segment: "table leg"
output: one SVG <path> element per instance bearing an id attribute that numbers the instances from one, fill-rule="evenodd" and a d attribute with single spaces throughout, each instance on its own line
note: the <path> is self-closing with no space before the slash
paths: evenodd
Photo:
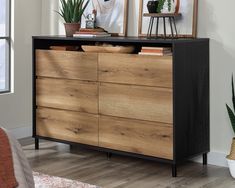
<path id="1" fill-rule="evenodd" d="M 178 38 L 178 34 L 176 26 L 175 19 L 176 18 L 172 17 L 175 30 L 176 34 L 176 38 Z"/>
<path id="2" fill-rule="evenodd" d="M 174 34 L 173 29 L 171 17 L 169 17 L 170 26 L 171 28 L 171 32 L 172 38 L 174 38 Z"/>
<path id="3" fill-rule="evenodd" d="M 156 39 L 158 37 L 158 33 L 159 25 L 159 17 L 157 17 L 156 32 Z"/>
<path id="4" fill-rule="evenodd" d="M 153 17 L 150 17 L 150 20 L 148 30 L 147 37 L 151 37 L 152 29 L 152 27 L 154 19 Z"/>
<path id="5" fill-rule="evenodd" d="M 164 38 L 166 38 L 166 24 L 165 17 L 163 17 L 164 29 Z"/>

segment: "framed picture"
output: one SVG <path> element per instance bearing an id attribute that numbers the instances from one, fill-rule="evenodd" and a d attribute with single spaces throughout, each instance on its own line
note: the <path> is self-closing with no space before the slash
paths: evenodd
<path id="1" fill-rule="evenodd" d="M 197 35 L 197 26 L 198 6 L 198 0 L 180 0 L 179 14 L 181 12 L 181 16 L 176 19 L 176 25 L 178 33 L 178 37 L 185 38 L 195 38 Z M 147 4 L 149 0 L 139 0 L 139 20 L 138 31 L 138 35 L 143 37 L 148 35 L 147 34 L 150 18 L 148 17 L 144 17 L 143 15 L 144 13 L 148 13 Z M 159 25 L 159 35 L 162 35 L 164 31 L 163 26 L 162 20 L 160 20 Z M 170 35 L 171 30 L 170 26 L 171 25 L 167 23 L 166 25 L 166 29 L 167 35 Z M 153 28 L 155 28 L 156 27 L 156 23 L 154 22 Z"/>
<path id="2" fill-rule="evenodd" d="M 121 36 L 126 36 L 127 34 L 128 11 L 128 0 L 90 0 L 89 4 L 84 13 L 84 16 L 88 16 L 86 15 L 91 14 L 94 9 L 95 9 L 97 13 L 96 20 L 96 25 L 104 29 L 110 33 L 114 35 Z M 85 17 L 83 17 L 82 22 L 82 27 L 85 28 Z"/>

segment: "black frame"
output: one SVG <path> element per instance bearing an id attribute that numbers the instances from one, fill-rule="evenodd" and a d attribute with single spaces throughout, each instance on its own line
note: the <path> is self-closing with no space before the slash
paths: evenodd
<path id="1" fill-rule="evenodd" d="M 11 6 L 11 0 L 8 0 L 8 7 L 9 5 L 8 9 L 9 13 L 8 11 L 8 36 L 2 37 L 0 37 L 0 40 L 2 40 L 2 39 L 6 41 L 8 45 L 8 89 L 4 90 L 5 91 L 0 91 L 0 94 L 8 93 L 11 92 L 11 48 L 12 44 L 11 37 L 11 12 L 12 14 L 11 9 L 12 9 Z"/>
<path id="2" fill-rule="evenodd" d="M 199 155 L 203 155 L 203 165 L 207 165 L 207 154 L 210 150 L 209 107 L 209 39 L 148 39 L 144 38 L 122 37 L 98 38 L 73 38 L 46 36 L 45 37 L 35 36 L 33 39 L 33 50 L 32 48 L 33 58 L 33 89 L 32 93 L 33 97 L 33 136 L 35 139 L 35 149 L 39 149 L 39 139 L 44 139 L 57 142 L 69 144 L 73 145 L 74 144 L 94 149 L 105 152 L 110 156 L 110 153 L 114 153 L 167 163 L 172 164 L 172 176 L 177 177 L 177 166 L 181 163 L 188 159 Z M 36 111 L 37 107 L 36 102 L 36 79 L 37 79 L 35 66 L 36 62 L 36 49 L 48 49 L 52 46 L 74 45 L 75 46 L 85 44 L 94 44 L 97 42 L 106 42 L 118 45 L 135 45 L 137 51 L 140 50 L 143 45 L 148 46 L 172 47 L 173 51 L 173 63 L 172 67 L 173 73 L 173 160 L 165 159 L 120 151 L 94 146 L 92 146 L 51 138 L 39 136 L 36 133 Z M 184 114 L 189 111 L 189 112 L 195 112 L 190 114 Z"/>

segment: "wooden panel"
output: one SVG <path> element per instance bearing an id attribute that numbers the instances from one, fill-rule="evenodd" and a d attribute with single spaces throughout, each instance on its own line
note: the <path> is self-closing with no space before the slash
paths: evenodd
<path id="1" fill-rule="evenodd" d="M 73 110 L 83 112 L 94 113 L 98 113 L 98 88 L 97 83 L 91 82 L 73 80 L 53 79 L 43 78 L 39 78 L 36 83 L 37 85 L 36 89 L 37 93 L 37 105 L 39 106 L 57 108 L 62 109 Z"/>
<path id="2" fill-rule="evenodd" d="M 141 154 L 168 159 L 173 159 L 173 137 L 172 126 L 165 124 L 148 122 L 136 120 L 127 119 L 110 117 L 105 116 L 101 116 L 99 122 L 99 146 L 108 148 Z"/>
<path id="3" fill-rule="evenodd" d="M 85 80 L 97 81 L 97 58 L 98 60 L 97 54 L 89 53 L 83 53 L 68 51 L 43 50 L 36 50 L 36 74 L 39 76 L 62 78 L 76 79 Z"/>
<path id="4" fill-rule="evenodd" d="M 37 135 L 47 137 L 63 140 L 68 141 L 75 142 L 92 145 L 98 145 L 98 115 L 94 115 L 82 113 L 68 111 L 43 108 L 37 108 Z"/>
<path id="5" fill-rule="evenodd" d="M 99 91 L 99 110 L 101 114 L 122 117 L 132 118 L 144 120 L 155 121 L 167 123 L 171 124 L 173 120 L 172 115 L 172 89 L 140 86 L 126 85 L 111 84 L 107 84 L 101 83 Z"/>
<path id="6" fill-rule="evenodd" d="M 167 87 L 172 88 L 172 56 L 166 56 L 162 57 L 158 56 L 146 56 L 136 55 L 104 54 L 99 54 L 99 80 L 105 82 L 132 84 L 152 86 Z"/>

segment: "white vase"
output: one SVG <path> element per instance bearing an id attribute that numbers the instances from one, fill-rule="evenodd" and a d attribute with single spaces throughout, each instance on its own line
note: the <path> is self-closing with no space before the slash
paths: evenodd
<path id="1" fill-rule="evenodd" d="M 227 158 L 228 165 L 229 167 L 230 173 L 233 178 L 235 178 L 235 160 L 231 160 Z"/>
<path id="2" fill-rule="evenodd" d="M 163 7 L 161 11 L 161 13 L 175 13 L 175 4 L 173 0 L 171 0 L 171 9 L 169 10 L 168 4 L 168 0 L 165 0 Z"/>

